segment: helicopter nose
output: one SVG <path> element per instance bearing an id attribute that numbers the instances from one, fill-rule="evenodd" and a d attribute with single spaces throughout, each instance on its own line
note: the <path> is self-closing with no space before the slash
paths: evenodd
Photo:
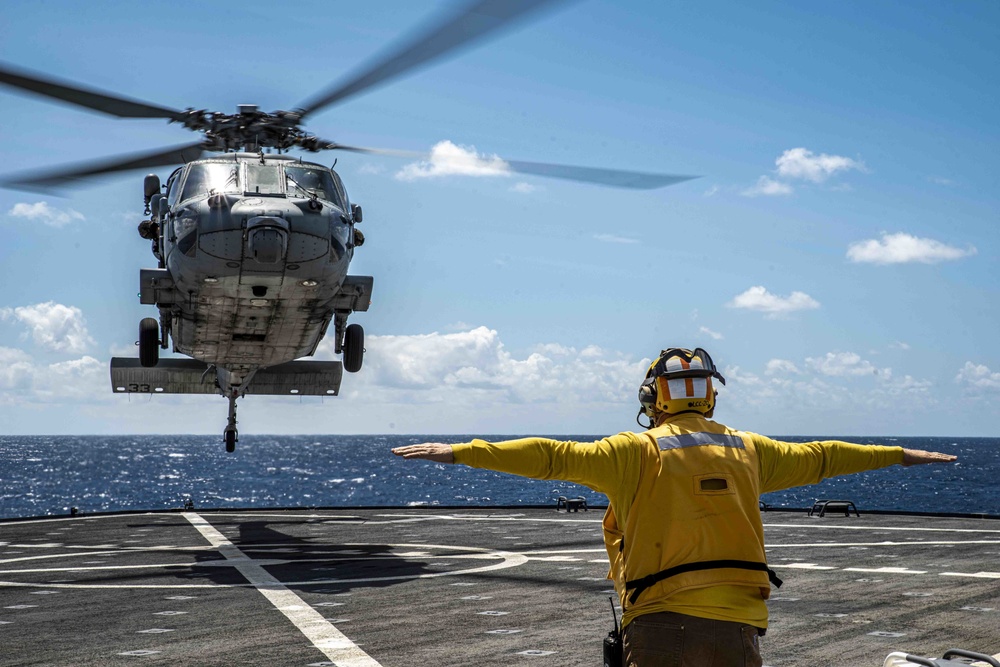
<path id="1" fill-rule="evenodd" d="M 259 263 L 266 264 L 274 264 L 283 260 L 287 244 L 287 237 L 283 230 L 271 227 L 264 227 L 253 230 L 249 238 L 248 247 L 250 256 Z"/>

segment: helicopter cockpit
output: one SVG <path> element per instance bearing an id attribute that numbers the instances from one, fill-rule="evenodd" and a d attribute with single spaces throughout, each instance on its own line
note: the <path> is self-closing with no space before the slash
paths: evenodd
<path id="1" fill-rule="evenodd" d="M 337 178 L 332 171 L 317 165 L 237 164 L 218 162 L 199 162 L 189 166 L 182 189 L 176 199 L 172 192 L 167 196 L 171 203 L 217 194 L 225 193 L 254 195 L 298 197 L 310 199 L 317 198 L 331 203 L 342 211 L 347 210 L 342 186 L 338 185 Z M 178 184 L 168 182 L 168 189 L 173 190 Z"/>
<path id="2" fill-rule="evenodd" d="M 180 198 L 181 201 L 195 197 L 212 193 L 241 193 L 242 189 L 240 185 L 239 169 L 238 165 L 219 163 L 198 163 L 190 166 L 185 182 L 183 192 Z"/>
<path id="3" fill-rule="evenodd" d="M 340 190 L 335 183 L 332 172 L 311 166 L 292 166 L 288 165 L 284 167 L 287 189 L 289 196 L 297 196 L 316 197 L 322 200 L 329 201 L 342 210 L 347 210 L 339 194 Z"/>

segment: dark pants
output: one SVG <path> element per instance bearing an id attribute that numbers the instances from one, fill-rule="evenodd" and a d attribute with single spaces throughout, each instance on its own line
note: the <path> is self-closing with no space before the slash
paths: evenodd
<path id="1" fill-rule="evenodd" d="M 756 627 L 738 623 L 706 619 L 675 613 L 665 612 L 639 616 L 625 628 L 623 640 L 626 667 L 762 667 L 762 661 L 759 650 L 758 631 Z"/>

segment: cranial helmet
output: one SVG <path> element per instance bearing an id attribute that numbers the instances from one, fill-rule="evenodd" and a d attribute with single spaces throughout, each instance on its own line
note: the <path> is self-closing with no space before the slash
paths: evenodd
<path id="1" fill-rule="evenodd" d="M 688 412 L 711 413 L 715 406 L 715 392 L 712 381 L 715 377 L 725 386 L 725 380 L 716 368 L 709 354 L 700 347 L 692 351 L 681 348 L 670 348 L 661 352 L 659 357 L 650 366 L 639 390 L 640 414 L 644 413 L 652 420 L 657 413 L 667 412 L 673 414 Z"/>
<path id="2" fill-rule="evenodd" d="M 320 178 L 317 172 L 310 170 L 302 173 L 299 177 L 298 182 L 300 186 L 306 189 L 316 189 L 320 187 Z"/>

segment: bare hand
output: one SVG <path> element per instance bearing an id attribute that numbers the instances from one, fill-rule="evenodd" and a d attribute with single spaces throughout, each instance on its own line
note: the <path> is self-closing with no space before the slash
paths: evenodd
<path id="1" fill-rule="evenodd" d="M 956 460 L 958 456 L 935 452 L 907 449 L 904 448 L 903 453 L 904 455 L 902 463 L 903 466 L 908 466 L 921 464 L 951 462 Z"/>
<path id="2" fill-rule="evenodd" d="M 441 463 L 445 463 L 450 464 L 454 463 L 454 457 L 451 445 L 440 443 L 423 443 L 413 445 L 398 447 L 391 450 L 394 455 L 401 456 L 405 459 L 423 459 Z"/>

